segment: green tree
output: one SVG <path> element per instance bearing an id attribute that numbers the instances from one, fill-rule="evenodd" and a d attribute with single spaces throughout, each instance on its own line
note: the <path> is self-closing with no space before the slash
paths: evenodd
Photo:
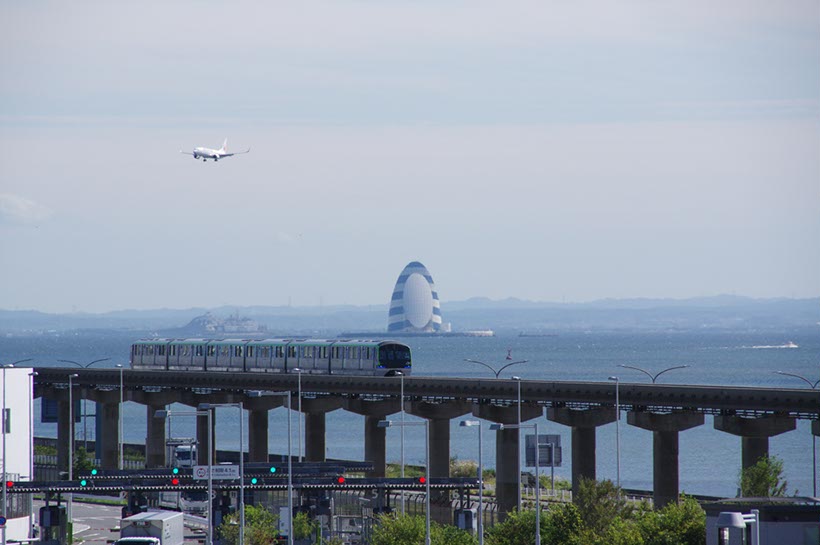
<path id="1" fill-rule="evenodd" d="M 294 539 L 304 539 L 313 537 L 316 533 L 318 528 L 318 523 L 310 518 L 308 514 L 304 512 L 299 512 L 293 519 L 293 523 Z"/>
<path id="2" fill-rule="evenodd" d="M 275 542 L 278 535 L 278 517 L 263 507 L 259 507 L 251 505 L 245 505 L 245 544 L 250 545 L 269 545 Z M 217 529 L 217 533 L 226 545 L 238 545 L 239 539 L 239 512 L 231 514 L 224 518 L 222 523 Z"/>
<path id="3" fill-rule="evenodd" d="M 787 482 L 782 479 L 783 475 L 783 461 L 776 457 L 762 456 L 755 465 L 744 469 L 741 472 L 740 481 L 741 495 L 745 497 L 778 497 L 785 496 L 786 492 Z"/>
<path id="4" fill-rule="evenodd" d="M 646 545 L 702 545 L 706 540 L 706 519 L 705 512 L 693 498 L 683 497 L 679 503 L 671 503 L 659 510 L 649 510 L 641 513 L 637 520 L 637 526 L 643 539 L 642 543 Z"/>
<path id="5" fill-rule="evenodd" d="M 584 545 L 590 541 L 586 537 L 588 533 L 581 519 L 578 508 L 571 504 L 560 504 L 551 506 L 548 510 L 542 511 L 540 518 L 540 531 L 542 543 L 554 545 Z M 489 530 L 485 542 L 489 545 L 527 545 L 535 543 L 535 510 L 527 510 L 526 511 L 509 513 L 504 522 L 496 525 Z"/>
<path id="6" fill-rule="evenodd" d="M 426 522 L 423 516 L 405 516 L 388 514 L 380 516 L 371 536 L 370 545 L 424 545 L 426 536 Z M 431 545 L 476 545 L 477 539 L 467 532 L 450 525 L 443 526 L 433 522 L 431 526 Z"/>
<path id="7" fill-rule="evenodd" d="M 626 519 L 631 518 L 635 507 L 628 502 L 620 491 L 610 480 L 598 481 L 592 479 L 582 478 L 579 484 L 578 492 L 574 495 L 573 500 L 586 527 L 596 535 L 603 535 L 610 524 L 617 518 Z"/>
<path id="8" fill-rule="evenodd" d="M 77 448 L 75 451 L 73 461 L 73 472 L 74 478 L 80 472 L 87 472 L 93 469 L 93 461 L 88 452 L 85 448 Z"/>

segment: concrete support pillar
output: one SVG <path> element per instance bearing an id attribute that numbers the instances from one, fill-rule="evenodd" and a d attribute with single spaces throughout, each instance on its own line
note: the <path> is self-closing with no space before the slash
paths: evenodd
<path id="1" fill-rule="evenodd" d="M 249 410 L 249 462 L 267 462 L 269 458 L 268 445 L 268 409 Z"/>
<path id="2" fill-rule="evenodd" d="M 150 404 L 146 406 L 146 428 L 147 432 L 146 443 L 146 468 L 153 468 L 162 467 L 166 466 L 166 419 L 155 418 L 155 412 L 158 410 L 164 410 L 166 405 L 152 405 Z"/>
<path id="3" fill-rule="evenodd" d="M 386 443 L 386 429 L 378 427 L 378 422 L 384 418 L 380 416 L 365 416 L 365 460 L 373 462 L 374 470 L 367 476 L 372 477 L 382 478 L 386 476 L 386 455 L 385 451 Z"/>
<path id="4" fill-rule="evenodd" d="M 57 442 L 57 461 L 58 471 L 63 472 L 68 472 L 68 463 L 70 444 L 70 440 L 74 431 L 74 423 L 70 421 L 69 410 L 70 406 L 66 396 L 66 400 L 60 399 L 58 402 Z"/>
<path id="5" fill-rule="evenodd" d="M 677 502 L 679 495 L 679 432 L 704 424 L 704 417 L 702 413 L 683 412 L 662 414 L 658 413 L 629 411 L 627 415 L 628 424 L 653 432 L 653 500 L 655 508 L 661 508 L 670 503 Z"/>
<path id="6" fill-rule="evenodd" d="M 604 407 L 581 410 L 570 409 L 565 407 L 553 407 L 547 409 L 547 418 L 551 421 L 571 427 L 572 433 L 572 457 L 571 464 L 573 493 L 577 493 L 582 478 L 596 480 L 596 427 L 616 421 L 616 415 L 614 407 Z"/>
<path id="7" fill-rule="evenodd" d="M 208 450 L 214 448 L 209 439 L 215 436 L 216 421 L 213 409 L 209 409 L 212 411 L 211 422 L 211 433 L 209 434 L 208 419 L 207 415 L 196 416 L 196 430 L 198 447 L 197 452 L 197 463 L 200 465 L 208 465 Z M 212 461 L 214 465 L 218 464 L 215 450 L 212 454 Z"/>
<path id="8" fill-rule="evenodd" d="M 714 429 L 742 437 L 742 468 L 745 469 L 754 466 L 760 458 L 768 455 L 768 438 L 777 435 L 796 429 L 796 419 L 792 417 L 769 415 L 758 418 L 747 418 L 731 415 L 719 415 L 714 417 Z"/>
<path id="9" fill-rule="evenodd" d="M 385 445 L 386 429 L 377 427 L 379 421 L 400 410 L 400 404 L 398 400 L 369 401 L 360 399 L 345 399 L 344 408 L 351 412 L 365 416 L 365 460 L 374 463 L 374 469 L 366 476 L 379 478 L 386 476 L 386 462 Z"/>
<path id="10" fill-rule="evenodd" d="M 326 459 L 326 413 L 322 412 L 318 413 L 307 413 L 305 416 L 305 460 L 312 462 L 324 462 Z"/>
<path id="11" fill-rule="evenodd" d="M 119 466 L 119 403 L 106 402 L 98 404 L 98 408 L 101 408 L 101 436 L 96 439 L 101 444 L 101 461 L 102 469 L 117 469 Z"/>
<path id="12" fill-rule="evenodd" d="M 344 401 L 343 397 L 336 396 L 328 396 L 316 398 L 303 398 L 301 402 L 301 409 L 304 414 L 304 440 L 303 459 L 312 462 L 324 462 L 326 458 L 326 413 L 342 408 Z M 298 399 L 292 399 L 293 408 L 298 410 Z M 295 452 L 298 457 L 298 440 Z"/>
<path id="13" fill-rule="evenodd" d="M 520 442 L 518 429 L 503 429 L 496 431 L 496 498 L 499 511 L 499 517 L 502 522 L 506 518 L 506 514 L 517 509 L 519 496 L 518 481 L 520 473 Z M 481 419 L 503 424 L 518 424 L 518 409 L 517 405 L 505 406 L 477 404 L 473 406 L 473 415 Z M 532 404 L 524 404 L 521 408 L 521 416 L 522 422 L 541 416 L 543 412 L 540 406 Z"/>

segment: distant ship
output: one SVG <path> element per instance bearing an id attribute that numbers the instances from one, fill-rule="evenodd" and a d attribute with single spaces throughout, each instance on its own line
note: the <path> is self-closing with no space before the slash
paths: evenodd
<path id="1" fill-rule="evenodd" d="M 782 346 L 785 348 L 799 348 L 799 346 L 795 343 L 793 341 L 789 341 L 789 342 Z"/>

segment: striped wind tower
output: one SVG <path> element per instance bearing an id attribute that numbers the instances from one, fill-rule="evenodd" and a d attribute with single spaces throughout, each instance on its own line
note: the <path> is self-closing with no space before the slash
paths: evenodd
<path id="1" fill-rule="evenodd" d="M 389 313 L 388 326 L 388 332 L 427 332 L 431 333 L 441 331 L 442 321 L 439 298 L 432 277 L 424 265 L 415 261 L 408 264 L 403 270 L 399 276 L 392 295 Z"/>

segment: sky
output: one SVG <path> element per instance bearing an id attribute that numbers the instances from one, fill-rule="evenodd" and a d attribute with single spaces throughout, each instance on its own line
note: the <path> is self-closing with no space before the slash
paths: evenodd
<path id="1" fill-rule="evenodd" d="M 475 296 L 569 302 L 632 297 L 687 297 L 730 294 L 758 297 L 818 297 L 820 282 L 820 2 L 803 0 L 535 1 L 529 0 L 220 2 L 178 0 L 161 2 L 0 2 L 0 308 L 60 312 L 232 305 L 387 305 L 397 276 L 408 262 L 419 260 L 430 270 L 443 303 Z M 218 147 L 227 136 L 231 150 L 251 149 L 250 153 L 206 165 L 178 152 L 198 146 Z"/>

